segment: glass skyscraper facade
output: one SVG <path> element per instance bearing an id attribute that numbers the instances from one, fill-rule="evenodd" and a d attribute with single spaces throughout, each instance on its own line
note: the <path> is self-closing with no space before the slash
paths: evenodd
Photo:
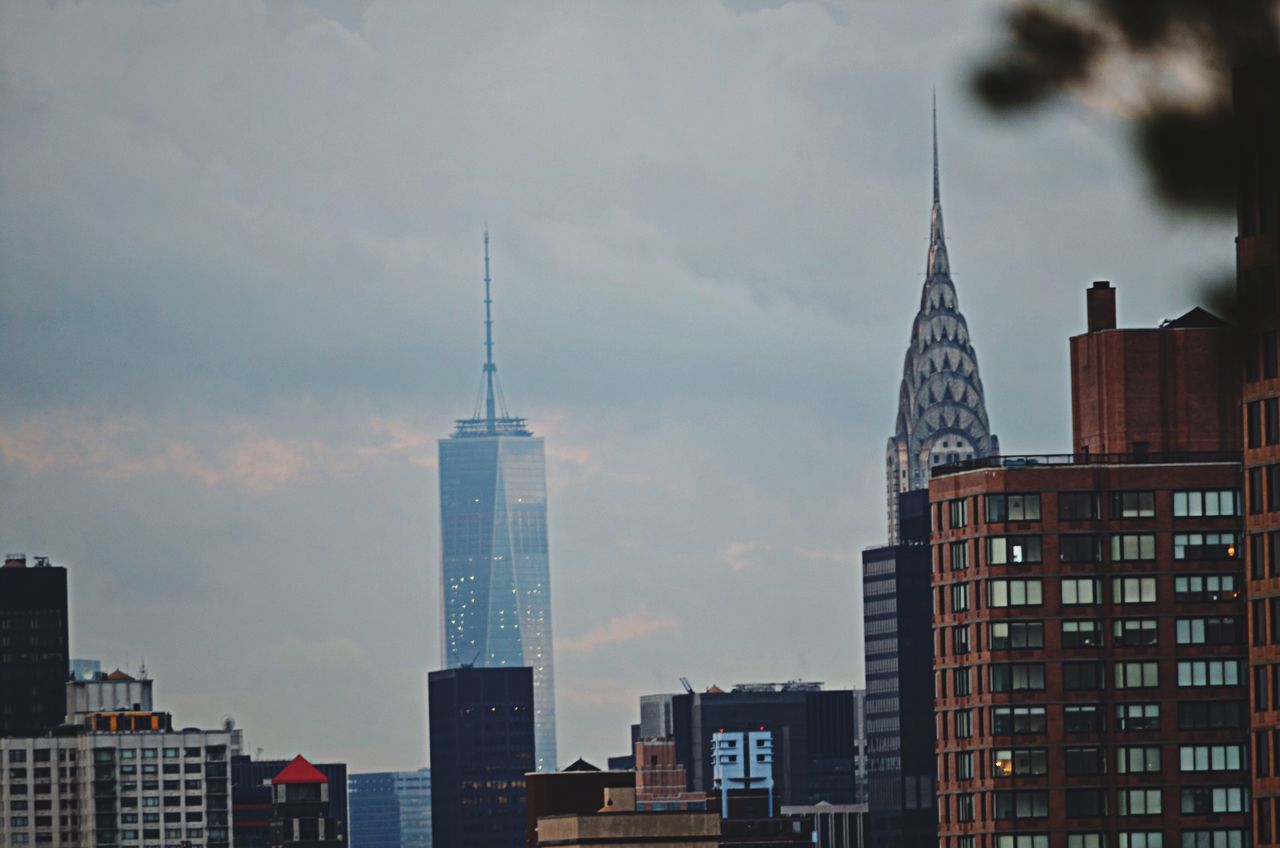
<path id="1" fill-rule="evenodd" d="M 459 420 L 453 435 L 438 442 L 442 549 L 442 648 L 444 668 L 530 666 L 533 678 L 536 770 L 557 768 L 547 521 L 547 493 L 544 442 L 530 433 L 524 419 L 508 416 L 497 390 L 493 352 L 488 241 L 485 233 L 485 347 L 483 402 L 472 418 Z"/>

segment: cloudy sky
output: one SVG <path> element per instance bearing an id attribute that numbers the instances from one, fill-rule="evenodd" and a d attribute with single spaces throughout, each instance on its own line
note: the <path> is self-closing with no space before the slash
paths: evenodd
<path id="1" fill-rule="evenodd" d="M 1056 451 L 1070 447 L 1066 338 L 1083 327 L 1083 289 L 1096 277 L 1117 282 L 1122 323 L 1151 324 L 1192 307 L 1201 279 L 1231 265 L 1230 223 L 1169 219 L 1150 203 L 1116 115 L 1077 103 L 1016 123 L 990 120 L 965 94 L 966 71 L 996 40 L 1000 0 L 885 0 L 560 3 L 8 2 L 0 5 L 0 531 L 5 549 L 48 555 L 72 571 L 72 654 L 150 670 L 161 702 L 185 726 L 236 717 L 251 750 L 344 759 L 356 770 L 417 768 L 425 763 L 425 673 L 438 664 L 439 538 L 434 441 L 472 410 L 481 368 L 481 232 L 492 229 L 499 373 L 512 410 L 547 440 L 561 760 L 624 753 L 639 694 L 752 680 L 814 679 L 842 687 L 862 681 L 858 552 L 884 540 L 883 451 L 925 263 L 930 193 L 929 94 L 938 86 L 943 195 L 955 280 L 979 355 L 992 423 L 1007 451 Z"/>

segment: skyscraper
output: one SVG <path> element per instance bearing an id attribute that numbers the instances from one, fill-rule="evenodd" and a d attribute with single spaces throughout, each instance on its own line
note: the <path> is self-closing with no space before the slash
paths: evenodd
<path id="1" fill-rule="evenodd" d="M 0 736 L 37 734 L 62 723 L 65 717 L 66 696 L 65 687 L 69 666 L 67 573 L 65 568 L 50 566 L 47 557 L 36 557 L 34 567 L 28 567 L 25 554 L 7 554 L 0 570 Z"/>
<path id="2" fill-rule="evenodd" d="M 494 364 L 489 262 L 489 235 L 484 235 L 485 335 L 482 399 L 471 418 L 458 420 L 453 435 L 438 442 L 442 541 L 442 646 L 444 667 L 532 667 L 534 680 L 536 767 L 538 771 L 556 768 L 556 746 L 544 440 L 531 434 L 524 419 L 509 416 L 502 400 Z"/>
<path id="3" fill-rule="evenodd" d="M 936 110 L 935 102 L 933 128 L 933 200 L 926 277 L 904 364 L 895 433 L 888 441 L 886 460 L 887 506 L 889 545 L 897 544 L 900 539 L 897 505 L 899 493 L 927 489 L 932 466 L 998 453 L 998 439 L 990 430 L 981 380 L 966 321 L 960 312 L 946 248 L 940 199 Z"/>

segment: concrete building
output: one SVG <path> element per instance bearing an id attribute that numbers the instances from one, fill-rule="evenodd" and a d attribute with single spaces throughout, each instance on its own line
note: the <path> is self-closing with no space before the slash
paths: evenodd
<path id="1" fill-rule="evenodd" d="M 805 818 L 814 834 L 816 848 L 860 848 L 871 843 L 866 841 L 868 808 L 865 803 L 853 805 L 834 805 L 823 802 L 816 805 L 800 806 L 784 806 L 781 810 L 782 815 Z"/>
<path id="2" fill-rule="evenodd" d="M 936 110 L 935 102 L 933 142 L 933 201 L 925 282 L 904 361 L 895 431 L 886 448 L 886 489 L 889 545 L 900 542 L 898 507 L 900 493 L 927 489 L 932 468 L 939 464 L 999 453 L 998 439 L 990 430 L 977 359 L 950 274 L 940 199 Z"/>
<path id="3" fill-rule="evenodd" d="M 708 809 L 708 796 L 704 793 L 687 791 L 688 781 L 687 769 L 677 761 L 675 738 L 662 739 L 641 739 L 636 741 L 633 759 L 635 767 L 636 808 L 641 811 L 648 810 L 660 811 L 669 810 Z"/>
<path id="4" fill-rule="evenodd" d="M 913 491 L 899 495 L 899 543 L 864 551 L 862 584 L 866 689 L 865 694 L 865 760 L 869 831 L 878 845 L 921 848 L 936 846 L 937 818 L 935 807 L 935 746 L 933 712 L 932 590 L 929 547 L 930 515 L 927 491 Z"/>
<path id="5" fill-rule="evenodd" d="M 432 776 L 432 825 L 434 842 L 450 848 L 518 848 L 526 843 L 526 773 L 534 770 L 534 673 L 529 667 L 466 667 L 433 672 L 429 674 L 429 730 Z"/>
<path id="6" fill-rule="evenodd" d="M 720 845 L 721 819 L 716 811 L 635 811 L 633 790 L 615 789 L 606 791 L 595 812 L 543 816 L 538 819 L 539 847 L 574 848 L 607 845 L 613 846 L 642 845 L 657 848 L 702 848 Z"/>
<path id="7" fill-rule="evenodd" d="M 1280 314 L 1280 59 L 1239 70 L 1235 80 L 1236 125 L 1239 132 L 1240 191 L 1238 196 L 1237 289 L 1243 332 L 1244 371 L 1242 431 L 1245 439 L 1244 458 L 1249 500 L 1245 518 L 1246 542 L 1244 546 L 1249 603 L 1249 671 L 1253 733 L 1252 784 L 1255 799 L 1253 843 L 1259 847 L 1280 843 L 1280 524 Z"/>
<path id="8" fill-rule="evenodd" d="M 1100 282 L 1087 292 L 1088 332 L 1071 340 L 1074 452 L 1062 455 L 991 457 L 935 468 L 931 483 L 939 844 L 952 848 L 1003 846 L 1038 848 L 1247 845 L 1249 819 L 1248 740 L 1241 556 L 1240 434 L 1227 414 L 1240 390 L 1227 326 L 1199 309 L 1152 330 L 1116 330 L 1114 290 Z"/>
<path id="9" fill-rule="evenodd" d="M 231 848 L 231 829 L 227 768 L 229 758 L 241 748 L 239 730 L 172 730 L 168 714 L 155 714 L 154 730 L 106 730 L 121 718 L 129 717 L 131 727 L 140 714 L 103 713 L 85 717 L 85 726 L 68 726 L 40 737 L 0 737 L 0 811 L 0 845 L 63 848 L 102 848 L 120 845 L 188 845 L 192 848 Z"/>
<path id="10" fill-rule="evenodd" d="M 64 687 L 69 667 L 67 588 L 67 573 L 65 568 L 51 566 L 47 558 L 38 556 L 30 566 L 25 554 L 8 554 L 0 571 L 0 735 L 32 735 L 62 724 L 66 699 Z"/>
<path id="11" fill-rule="evenodd" d="M 580 758 L 562 771 L 530 773 L 526 775 L 526 845 L 531 848 L 539 843 L 538 821 L 541 817 L 593 813 L 600 809 L 606 791 L 635 789 L 637 776 L 634 771 L 602 770 Z"/>
<path id="12" fill-rule="evenodd" d="M 442 554 L 441 591 L 442 663 L 444 667 L 531 667 L 534 684 L 537 770 L 554 770 L 557 766 L 545 459 L 543 439 L 532 436 L 524 419 L 510 416 L 502 403 L 493 356 L 488 230 L 484 236 L 485 333 L 484 402 L 470 419 L 457 420 L 454 434 L 438 443 Z"/>
<path id="13" fill-rule="evenodd" d="M 137 679 L 118 669 L 110 674 L 96 673 L 93 677 L 74 678 L 65 684 L 65 709 L 68 724 L 80 724 L 85 717 L 93 713 L 108 712 L 153 712 L 153 681 L 146 679 Z"/>
<path id="14" fill-rule="evenodd" d="M 641 735 L 644 740 L 660 738 L 666 729 L 675 746 L 675 762 L 687 769 L 686 790 L 704 795 L 714 791 L 712 736 L 719 731 L 757 731 L 762 726 L 774 736 L 776 802 L 782 804 L 809 804 L 824 800 L 834 803 L 853 803 L 855 791 L 856 728 L 853 693 L 849 690 L 822 691 L 820 683 L 793 681 L 785 683 L 735 684 L 728 693 L 714 686 L 703 692 L 641 697 Z"/>

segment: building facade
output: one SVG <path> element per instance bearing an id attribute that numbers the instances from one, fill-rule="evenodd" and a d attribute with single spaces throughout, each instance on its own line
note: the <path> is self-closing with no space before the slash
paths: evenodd
<path id="1" fill-rule="evenodd" d="M 432 777 L 431 804 L 433 841 L 452 848 L 518 848 L 525 844 L 525 774 L 534 770 L 533 673 L 528 667 L 451 668 L 430 673 L 428 706 Z"/>
<path id="2" fill-rule="evenodd" d="M 537 770 L 556 768 L 555 719 L 545 461 L 543 440 L 530 434 L 524 419 L 509 416 L 501 407 L 493 354 L 488 238 L 485 233 L 486 360 L 484 367 L 484 404 L 471 419 L 458 420 L 454 433 L 438 445 L 442 552 L 442 662 L 445 667 L 532 667 L 534 679 Z"/>
<path id="3" fill-rule="evenodd" d="M 341 848 L 345 843 L 339 835 L 331 804 L 329 778 L 301 755 L 297 755 L 286 767 L 273 777 L 270 783 L 272 796 L 271 845 L 275 848 Z"/>
<path id="4" fill-rule="evenodd" d="M 1248 502 L 1245 519 L 1247 541 L 1244 547 L 1248 582 L 1251 704 L 1253 731 L 1254 844 L 1260 847 L 1280 843 L 1280 366 L 1280 158 L 1280 60 L 1239 70 L 1235 82 L 1236 124 L 1239 131 L 1240 190 L 1238 199 L 1237 284 L 1245 341 L 1242 431 L 1245 439 L 1244 457 Z"/>
<path id="5" fill-rule="evenodd" d="M 869 831 L 878 845 L 911 848 L 936 846 L 935 775 L 931 614 L 932 598 L 929 549 L 930 515 L 926 490 L 899 494 L 898 519 L 901 531 L 898 544 L 863 551 L 862 581 L 865 664 L 865 780 Z"/>
<path id="6" fill-rule="evenodd" d="M 351 774 L 348 779 L 348 806 L 350 818 L 349 828 L 352 848 L 401 848 L 400 806 L 396 790 L 396 772 L 379 772 Z"/>
<path id="7" fill-rule="evenodd" d="M 1239 432 L 1224 410 L 1240 392 L 1229 328 L 1199 309 L 1153 330 L 1116 330 L 1113 288 L 1102 282 L 1088 291 L 1089 332 L 1071 339 L 1074 446 L 1072 454 L 978 459 L 936 469 L 930 487 L 933 520 L 932 547 L 939 840 L 946 848 L 1244 847 L 1248 842 L 1250 800 Z"/>
<path id="8" fill-rule="evenodd" d="M 25 554 L 8 554 L 0 571 L 0 736 L 35 734 L 63 723 L 66 694 L 64 686 L 69 674 L 67 575 L 66 568 L 50 566 L 47 558 L 37 556 L 30 566 Z"/>
<path id="9" fill-rule="evenodd" d="M 933 202 L 925 282 L 904 362 L 895 429 L 886 449 L 886 486 L 889 545 L 899 543 L 898 494 L 927 488 L 932 468 L 940 464 L 999 453 L 998 439 L 990 430 L 983 387 L 966 320 L 959 309 L 955 286 L 951 279 L 940 202 L 936 110 L 935 103 L 933 143 Z"/>
<path id="10" fill-rule="evenodd" d="M 264 786 L 269 786 L 273 778 L 287 767 L 291 761 L 283 759 L 258 759 L 236 753 L 231 762 L 231 775 L 233 790 L 239 795 L 243 795 L 246 804 L 255 805 L 263 803 L 263 798 L 258 791 Z M 347 766 L 343 763 L 307 763 L 326 776 L 329 814 L 333 818 L 337 837 L 345 841 L 349 839 L 348 828 Z M 244 833 L 246 839 L 261 839 L 261 828 L 253 828 L 254 833 Z M 237 829 L 236 837 L 237 848 L 241 848 L 241 831 Z M 270 802 L 270 796 L 266 796 L 266 801 Z"/>
<path id="11" fill-rule="evenodd" d="M 39 737 L 0 737 L 0 845 L 60 848 L 139 848 L 146 845 L 186 845 L 192 848 L 231 848 L 228 760 L 241 747 L 240 731 L 171 730 L 168 714 L 157 713 L 156 730 L 118 731 L 69 727 Z M 87 722 L 89 727 L 121 726 L 110 719 L 130 714 L 110 713 Z"/>

